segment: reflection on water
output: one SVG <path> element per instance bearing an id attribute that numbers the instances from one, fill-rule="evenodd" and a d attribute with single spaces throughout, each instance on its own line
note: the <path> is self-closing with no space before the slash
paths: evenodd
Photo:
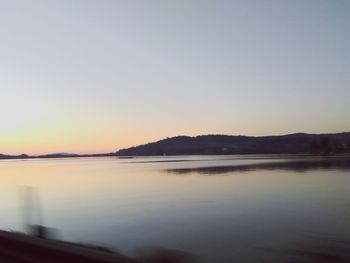
<path id="1" fill-rule="evenodd" d="M 246 172 L 258 170 L 287 170 L 297 172 L 305 172 L 311 170 L 332 170 L 332 169 L 345 171 L 350 170 L 350 158 L 346 156 L 342 157 L 333 158 L 329 157 L 317 159 L 295 160 L 288 161 L 282 162 L 274 162 L 255 164 L 246 164 L 226 166 L 211 166 L 207 167 L 185 168 L 176 168 L 167 170 L 169 173 L 182 174 L 198 173 L 199 174 L 213 174 L 213 175 L 226 173 L 239 172 Z"/>
<path id="2" fill-rule="evenodd" d="M 139 157 L 127 160 L 115 158 L 92 158 L 49 160 L 0 161 L 0 229 L 24 231 L 21 208 L 18 192 L 18 186 L 29 185 L 40 190 L 43 224 L 60 229 L 64 240 L 105 245 L 129 254 L 141 253 L 139 248 L 154 246 L 189 252 L 205 262 L 349 262 L 350 224 L 350 192 L 349 157 L 265 156 L 217 156 Z M 148 258 L 147 250 L 142 250 L 141 256 Z M 229 176 L 200 176 L 207 175 L 233 175 Z"/>

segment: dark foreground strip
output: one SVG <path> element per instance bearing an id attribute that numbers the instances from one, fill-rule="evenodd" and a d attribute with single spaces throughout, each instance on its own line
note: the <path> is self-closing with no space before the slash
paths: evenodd
<path id="1" fill-rule="evenodd" d="M 0 263 L 15 263 L 19 262 L 28 263 L 67 263 L 71 262 L 80 263 L 141 263 L 141 261 L 135 260 L 116 253 L 106 253 L 87 248 L 70 245 L 62 242 L 37 238 L 21 234 L 3 231 L 0 231 Z"/>

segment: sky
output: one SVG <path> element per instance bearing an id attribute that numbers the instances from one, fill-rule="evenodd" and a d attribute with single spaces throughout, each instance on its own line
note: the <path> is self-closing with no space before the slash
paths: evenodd
<path id="1" fill-rule="evenodd" d="M 350 131 L 349 115 L 350 111 L 350 1 L 270 0 L 249 1 L 193 0 L 160 1 L 56 0 L 0 0 L 0 153 L 15 154 L 39 154 L 55 152 L 91 153 L 112 151 L 177 135 L 223 134 L 259 136 L 285 134 L 297 132 L 326 133 Z"/>

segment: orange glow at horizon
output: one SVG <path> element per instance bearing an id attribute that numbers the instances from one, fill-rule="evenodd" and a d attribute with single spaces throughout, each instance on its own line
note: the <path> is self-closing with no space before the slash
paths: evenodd
<path id="1" fill-rule="evenodd" d="M 160 116 L 156 123 L 152 116 L 145 115 L 140 118 L 122 114 L 110 116 L 98 111 L 90 112 L 67 112 L 63 111 L 54 115 L 52 113 L 42 116 L 42 119 L 36 122 L 28 122 L 9 130 L 0 129 L 0 154 L 11 154 L 15 155 L 22 154 L 36 155 L 62 152 L 82 154 L 105 153 L 115 152 L 120 149 L 156 141 L 169 137 L 184 135 L 189 136 L 212 134 L 242 135 L 253 136 L 279 135 L 297 132 L 320 133 L 328 133 L 346 131 L 349 125 L 335 119 L 331 130 L 326 125 L 319 127 L 313 127 L 313 123 L 299 121 L 300 126 L 306 127 L 302 130 L 296 129 L 294 130 L 287 126 L 288 120 L 282 116 L 269 121 L 259 117 L 259 113 L 246 112 L 242 117 L 238 113 L 234 120 L 242 125 L 233 128 L 225 120 L 229 117 L 217 118 L 210 114 L 197 118 L 189 114 L 177 119 L 166 116 Z M 191 122 L 191 118 L 197 120 Z M 273 126 L 274 131 L 270 132 Z"/>

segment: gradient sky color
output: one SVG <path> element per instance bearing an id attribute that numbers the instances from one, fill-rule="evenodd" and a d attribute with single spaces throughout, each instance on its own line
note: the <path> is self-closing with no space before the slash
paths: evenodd
<path id="1" fill-rule="evenodd" d="M 350 111 L 350 1 L 266 1 L 221 1 L 215 0 L 137 1 L 73 0 L 49 1 L 1 0 L 0 5 L 0 121 L 0 153 L 27 153 L 70 152 L 85 153 L 114 151 L 121 148 L 177 135 L 222 134 L 268 135 L 298 132 L 320 133 L 350 131 L 349 115 Z"/>

